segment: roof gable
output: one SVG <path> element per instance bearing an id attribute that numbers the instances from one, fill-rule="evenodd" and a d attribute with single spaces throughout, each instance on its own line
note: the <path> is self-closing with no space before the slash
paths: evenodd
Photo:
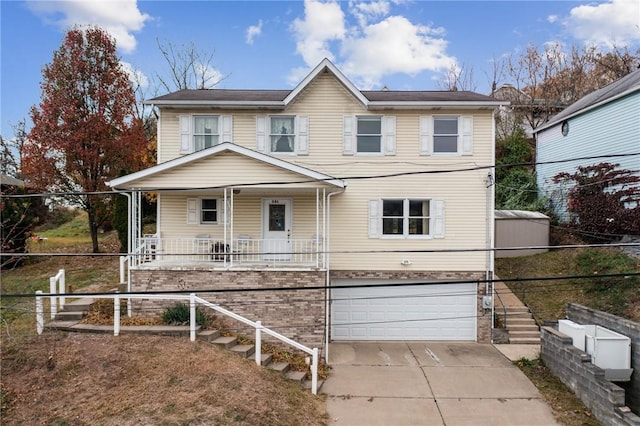
<path id="1" fill-rule="evenodd" d="M 293 103 L 304 90 L 320 75 L 326 72 L 331 73 L 340 84 L 362 105 L 367 109 L 412 108 L 422 107 L 481 108 L 496 108 L 502 105 L 508 105 L 508 101 L 498 100 L 488 96 L 466 91 L 393 91 L 389 90 L 365 91 L 359 90 L 329 59 L 325 58 L 292 90 L 240 90 L 218 89 L 183 90 L 171 93 L 145 101 L 146 104 L 175 108 L 205 108 L 266 109 L 283 110 Z"/>
<path id="2" fill-rule="evenodd" d="M 171 160 L 132 174 L 117 178 L 106 184 L 115 189 L 133 189 L 142 187 L 138 184 L 144 180 L 148 181 L 159 176 L 176 173 L 181 170 L 186 170 L 207 159 L 222 156 L 226 153 L 234 153 L 241 157 L 284 171 L 299 177 L 297 182 L 312 181 L 322 182 L 332 186 L 342 188 L 346 186 L 344 182 L 331 176 L 258 152 L 229 142 L 225 142 L 216 146 Z M 219 185 L 227 185 L 225 182 Z M 185 187 L 181 183 L 179 187 Z"/>
<path id="3" fill-rule="evenodd" d="M 536 133 L 560 123 L 568 118 L 582 114 L 590 110 L 614 101 L 631 93 L 640 91 L 640 69 L 623 77 L 604 87 L 586 95 L 557 114 L 546 123 L 535 130 Z"/>

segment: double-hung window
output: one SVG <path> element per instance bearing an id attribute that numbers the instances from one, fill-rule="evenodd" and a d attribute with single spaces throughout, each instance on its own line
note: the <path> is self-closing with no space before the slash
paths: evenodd
<path id="1" fill-rule="evenodd" d="M 439 199 L 421 198 L 385 198 L 369 201 L 369 238 L 444 238 L 444 201 Z"/>
<path id="2" fill-rule="evenodd" d="M 199 151 L 213 146 L 219 144 L 219 135 L 218 116 L 201 116 L 197 115 L 193 117 L 193 137 L 194 151 Z"/>
<path id="3" fill-rule="evenodd" d="M 231 115 L 211 115 L 196 114 L 192 115 L 179 115 L 180 137 L 180 154 L 187 154 L 209 148 L 224 142 L 232 142 L 232 132 L 233 124 Z"/>
<path id="4" fill-rule="evenodd" d="M 218 200 L 214 198 L 200 198 L 201 203 L 200 216 L 200 222 L 203 224 L 214 224 L 218 223 Z"/>
<path id="5" fill-rule="evenodd" d="M 426 236 L 430 235 L 430 220 L 431 216 L 430 209 L 430 200 L 426 199 L 382 199 L 382 235 L 389 236 L 400 236 L 404 237 L 413 236 Z"/>
<path id="6" fill-rule="evenodd" d="M 358 116 L 357 121 L 356 148 L 356 152 L 361 153 L 382 153 L 382 122 L 381 117 L 369 116 Z"/>
<path id="7" fill-rule="evenodd" d="M 473 155 L 473 116 L 459 116 L 433 115 L 433 116 L 420 116 L 420 155 Z"/>
<path id="8" fill-rule="evenodd" d="M 458 128 L 458 117 L 434 117 L 433 122 L 433 126 L 434 130 L 433 135 L 433 153 L 458 153 L 458 141 L 459 137 Z"/>
<path id="9" fill-rule="evenodd" d="M 221 204 L 219 199 L 215 198 L 201 198 L 187 198 L 187 223 L 195 225 L 214 225 L 219 223 L 220 209 Z"/>
<path id="10" fill-rule="evenodd" d="M 395 155 L 396 151 L 396 116 L 363 116 L 345 115 L 343 118 L 343 155 Z"/>
<path id="11" fill-rule="evenodd" d="M 295 120 L 295 116 L 270 116 L 270 152 L 279 153 L 290 153 L 296 151 L 296 143 Z"/>
<path id="12" fill-rule="evenodd" d="M 309 152 L 309 141 L 308 134 L 309 120 L 308 116 L 298 115 L 273 115 L 269 116 L 261 115 L 256 115 L 256 147 L 257 151 L 271 154 L 298 155 L 307 155 Z"/>

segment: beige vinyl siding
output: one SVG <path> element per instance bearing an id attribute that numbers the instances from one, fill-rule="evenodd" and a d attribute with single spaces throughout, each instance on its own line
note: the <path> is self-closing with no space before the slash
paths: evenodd
<path id="1" fill-rule="evenodd" d="M 309 178 L 295 173 L 230 152 L 226 152 L 207 158 L 148 177 L 134 182 L 135 186 L 147 188 L 192 188 L 215 187 L 250 185 L 262 183 L 266 186 L 282 187 L 281 182 L 297 182 L 309 180 Z M 301 183 L 297 187 L 316 187 L 311 183 L 307 184 Z"/>
<path id="2" fill-rule="evenodd" d="M 483 249 L 487 247 L 487 196 L 486 179 L 489 169 L 449 173 L 423 174 L 373 179 L 348 179 L 354 177 L 413 172 L 465 169 L 491 165 L 493 161 L 493 116 L 491 110 L 447 110 L 437 109 L 368 111 L 340 84 L 329 74 L 322 74 L 305 89 L 287 109 L 272 114 L 303 115 L 308 117 L 309 154 L 304 156 L 281 156 L 284 160 L 345 180 L 347 185 L 345 192 L 331 198 L 331 249 L 337 251 L 460 249 L 465 248 Z M 397 197 L 442 199 L 445 204 L 445 237 L 440 239 L 373 239 L 368 237 L 368 200 Z M 189 170 L 177 170 L 156 178 L 149 178 L 147 183 L 181 186 L 236 185 L 244 183 L 298 179 L 297 175 L 266 165 L 257 167 L 255 162 L 228 153 L 187 166 Z M 395 253 L 387 254 L 336 253 L 331 256 L 331 269 L 368 270 L 425 270 L 474 271 L 487 269 L 486 252 L 454 253 Z M 394 115 L 396 119 L 396 155 L 343 155 L 343 119 L 344 115 Z M 473 155 L 420 155 L 420 117 L 429 115 L 473 116 Z M 281 188 L 274 188 L 273 196 L 293 197 L 294 231 L 295 238 L 311 238 L 315 233 L 315 194 L 300 198 Z M 256 150 L 256 115 L 269 115 L 270 111 L 225 111 L 233 116 L 233 143 Z M 166 109 L 162 113 L 163 161 L 179 156 L 178 114 L 193 113 L 197 111 Z M 234 229 L 234 234 L 247 233 L 256 238 L 261 234 L 260 201 L 241 201 L 242 192 L 235 203 L 247 202 L 249 211 L 235 217 L 250 231 Z M 199 233 L 186 227 L 184 206 L 178 208 L 169 203 L 162 211 L 162 227 L 177 235 L 183 231 L 193 235 Z M 411 265 L 401 266 L 401 259 L 410 259 Z"/>
<path id="3" fill-rule="evenodd" d="M 160 195 L 161 200 L 159 213 L 162 217 L 160 233 L 161 238 L 193 238 L 199 234 L 207 234 L 212 238 L 223 238 L 224 228 L 222 221 L 222 199 L 219 205 L 219 224 L 187 224 L 187 198 L 216 198 L 216 196 L 202 193 L 197 194 L 191 193 L 185 194 L 174 194 L 164 193 Z M 253 194 L 244 195 L 242 192 L 234 197 L 233 239 L 237 239 L 240 234 L 247 235 L 254 239 L 262 239 L 262 201 L 265 197 Z M 293 220 L 292 239 L 311 239 L 316 233 L 316 201 L 315 194 L 290 196 L 285 193 L 275 194 L 267 198 L 290 198 L 293 202 Z"/>

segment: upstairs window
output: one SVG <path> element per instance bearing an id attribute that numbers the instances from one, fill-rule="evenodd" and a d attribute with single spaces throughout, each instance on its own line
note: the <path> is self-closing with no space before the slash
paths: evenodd
<path id="1" fill-rule="evenodd" d="M 356 153 L 381 153 L 382 147 L 381 141 L 382 139 L 382 124 L 381 117 L 357 117 Z"/>
<path id="2" fill-rule="evenodd" d="M 186 114 L 179 116 L 180 142 L 180 154 L 187 154 L 202 150 L 207 149 L 224 142 L 232 142 L 233 119 L 231 115 L 202 115 L 198 114 L 190 115 Z"/>
<path id="3" fill-rule="evenodd" d="M 433 136 L 433 153 L 458 153 L 458 117 L 434 117 L 433 122 L 434 131 Z"/>
<path id="4" fill-rule="evenodd" d="M 193 116 L 193 135 L 194 151 L 199 151 L 213 146 L 219 143 L 219 136 L 218 116 Z"/>
<path id="5" fill-rule="evenodd" d="M 295 117 L 291 116 L 272 116 L 270 119 L 270 151 L 278 153 L 291 153 L 296 151 Z"/>

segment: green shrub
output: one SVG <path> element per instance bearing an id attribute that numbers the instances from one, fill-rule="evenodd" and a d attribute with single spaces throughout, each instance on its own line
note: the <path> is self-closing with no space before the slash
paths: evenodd
<path id="1" fill-rule="evenodd" d="M 188 325 L 190 321 L 190 309 L 188 305 L 184 303 L 176 303 L 175 305 L 166 309 L 162 315 L 162 323 L 169 325 Z M 204 312 L 196 308 L 196 323 L 199 325 L 204 326 L 208 323 L 208 319 Z"/>

